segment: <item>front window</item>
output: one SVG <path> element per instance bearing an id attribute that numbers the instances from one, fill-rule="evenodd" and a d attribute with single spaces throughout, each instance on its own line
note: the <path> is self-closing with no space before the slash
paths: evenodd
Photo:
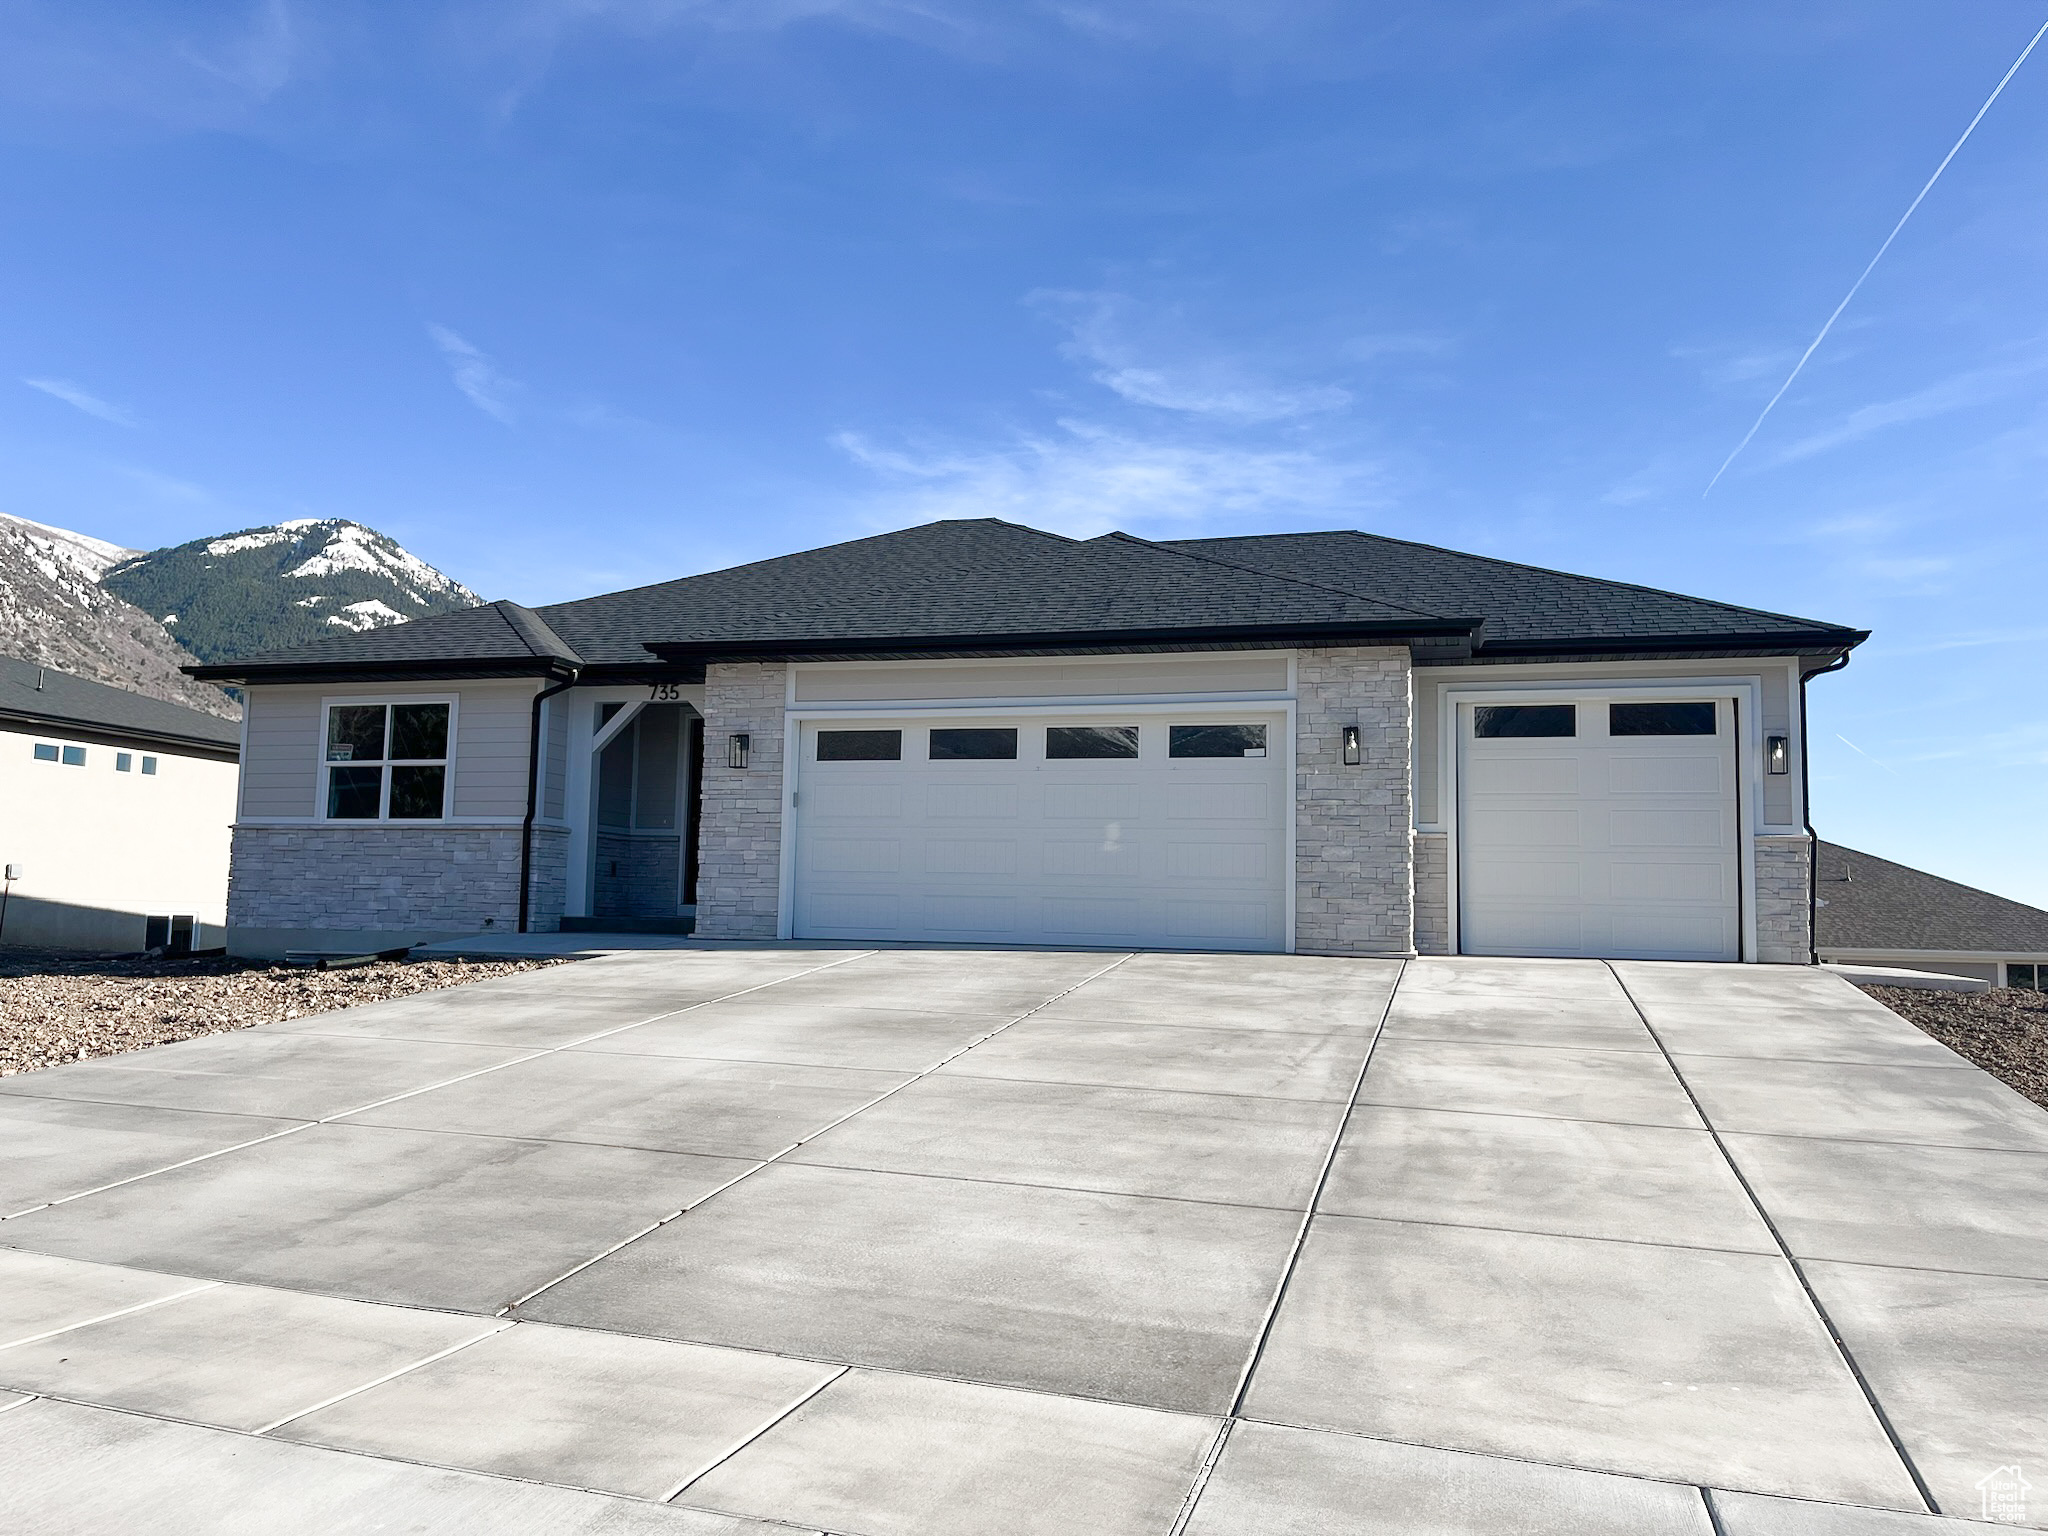
<path id="1" fill-rule="evenodd" d="M 445 814 L 450 705 L 444 702 L 337 704 L 329 707 L 325 749 L 327 818 L 349 820 L 437 820 Z M 145 758 L 144 773 L 155 766 Z"/>

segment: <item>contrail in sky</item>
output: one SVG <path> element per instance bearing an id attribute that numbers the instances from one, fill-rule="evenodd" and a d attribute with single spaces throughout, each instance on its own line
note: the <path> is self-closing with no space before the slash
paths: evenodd
<path id="1" fill-rule="evenodd" d="M 1703 494 L 1703 501 L 1753 438 L 1762 424 L 1798 376 L 1912 216 L 2024 62 L 2048 33 L 2048 23 L 2044 23 L 2002 78 L 1866 266 L 1746 434 L 1716 472 Z"/>

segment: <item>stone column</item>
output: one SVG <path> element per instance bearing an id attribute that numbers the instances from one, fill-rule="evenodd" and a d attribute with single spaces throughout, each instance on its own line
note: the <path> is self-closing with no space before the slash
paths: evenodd
<path id="1" fill-rule="evenodd" d="M 1406 647 L 1345 647 L 1302 650 L 1297 655 L 1295 941 L 1301 952 L 1346 955 L 1411 955 L 1415 953 L 1410 660 Z M 1361 763 L 1352 767 L 1342 762 L 1342 732 L 1348 724 L 1360 727 Z"/>
<path id="2" fill-rule="evenodd" d="M 1805 834 L 1759 836 L 1755 840 L 1757 886 L 1755 899 L 1758 960 L 1765 963 L 1808 964 L 1812 959 L 1810 902 L 1811 842 Z"/>
<path id="3" fill-rule="evenodd" d="M 703 938 L 774 939 L 777 935 L 784 792 L 783 753 L 787 666 L 782 663 L 712 663 L 706 667 L 704 763 L 700 825 L 696 935 Z M 729 766 L 728 742 L 736 732 L 750 736 L 749 765 L 742 770 Z"/>

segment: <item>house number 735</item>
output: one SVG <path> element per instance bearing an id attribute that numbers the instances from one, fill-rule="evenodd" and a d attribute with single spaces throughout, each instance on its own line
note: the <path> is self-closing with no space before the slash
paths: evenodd
<path id="1" fill-rule="evenodd" d="M 647 702 L 681 702 L 683 698 L 681 685 L 671 682 L 665 682 L 651 685 Z"/>

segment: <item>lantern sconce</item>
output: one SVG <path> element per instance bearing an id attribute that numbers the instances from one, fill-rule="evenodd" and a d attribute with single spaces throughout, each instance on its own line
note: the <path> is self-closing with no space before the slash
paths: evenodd
<path id="1" fill-rule="evenodd" d="M 1783 775 L 1789 773 L 1789 738 L 1784 735 L 1768 735 L 1765 742 L 1767 772 L 1773 775 Z"/>
<path id="2" fill-rule="evenodd" d="M 727 759 L 729 767 L 742 770 L 748 768 L 750 752 L 750 735 L 746 733 L 734 733 L 729 738 Z"/>
<path id="3" fill-rule="evenodd" d="M 1342 727 L 1342 763 L 1347 766 L 1359 766 L 1362 760 L 1361 728 L 1355 724 Z"/>

